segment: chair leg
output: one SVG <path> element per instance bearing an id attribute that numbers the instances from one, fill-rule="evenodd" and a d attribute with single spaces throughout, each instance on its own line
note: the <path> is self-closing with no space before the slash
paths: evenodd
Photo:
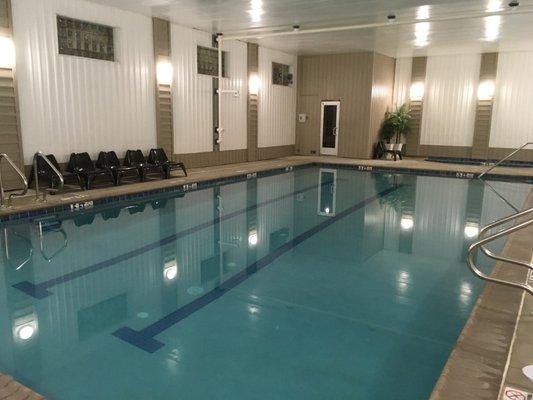
<path id="1" fill-rule="evenodd" d="M 187 173 L 186 169 L 184 165 L 181 165 L 181 168 L 186 178 L 188 176 Z"/>
<path id="2" fill-rule="evenodd" d="M 81 189 L 82 190 L 86 190 L 86 187 L 87 185 L 85 181 L 84 177 L 78 174 L 76 175 L 78 183 Z"/>
<path id="3" fill-rule="evenodd" d="M 94 176 L 87 176 L 87 190 L 91 190 L 92 188 L 93 183 L 96 177 L 96 176 L 92 175 Z"/>

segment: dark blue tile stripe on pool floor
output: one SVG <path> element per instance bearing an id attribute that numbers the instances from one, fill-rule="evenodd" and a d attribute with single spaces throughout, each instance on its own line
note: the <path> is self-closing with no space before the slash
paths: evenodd
<path id="1" fill-rule="evenodd" d="M 149 353 L 153 353 L 163 347 L 164 343 L 154 338 L 156 336 L 205 306 L 216 300 L 263 268 L 267 266 L 284 254 L 309 238 L 366 206 L 374 201 L 391 193 L 398 189 L 402 185 L 389 188 L 352 206 L 344 211 L 312 228 L 302 233 L 290 241 L 258 260 L 212 290 L 201 297 L 165 316 L 159 320 L 139 331 L 127 327 L 123 327 L 112 333 L 114 336 Z"/>
<path id="2" fill-rule="evenodd" d="M 140 255 L 146 252 L 150 251 L 196 232 L 250 211 L 291 197 L 298 193 L 304 193 L 318 188 L 316 184 L 261 203 L 256 204 L 225 215 L 218 219 L 214 219 L 176 233 L 155 242 L 146 245 L 142 247 L 106 260 L 94 264 L 76 271 L 71 272 L 38 284 L 27 281 L 22 281 L 11 286 L 37 299 L 43 299 L 54 294 L 48 290 L 53 287 L 115 265 L 119 263 Z M 322 182 L 323 186 L 328 184 L 328 182 Z"/>

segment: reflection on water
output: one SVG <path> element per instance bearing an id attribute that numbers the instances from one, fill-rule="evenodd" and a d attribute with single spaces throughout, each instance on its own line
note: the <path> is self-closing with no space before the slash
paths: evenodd
<path id="1" fill-rule="evenodd" d="M 373 348 L 372 339 L 382 334 L 401 347 L 406 335 L 417 335 L 444 344 L 438 355 L 430 352 L 419 367 L 405 368 L 415 375 L 420 367 L 432 372 L 427 383 L 405 388 L 406 398 L 414 398 L 430 390 L 483 285 L 469 274 L 464 262 L 468 245 L 475 239 L 481 226 L 512 211 L 480 182 L 408 175 L 374 174 L 328 169 L 306 169 L 290 173 L 193 192 L 179 198 L 162 199 L 134 205 L 58 217 L 1 227 L 0 369 L 55 399 L 128 398 L 124 393 L 142 393 L 148 382 L 156 385 L 162 398 L 180 388 L 190 394 L 188 399 L 207 398 L 226 383 L 214 378 L 207 366 L 218 353 L 241 360 L 219 372 L 226 379 L 243 376 L 239 387 L 245 397 L 263 383 L 245 383 L 244 377 L 261 368 L 253 356 L 243 361 L 234 342 L 236 334 L 242 347 L 252 340 L 254 352 L 276 353 L 264 385 L 291 374 L 291 362 L 310 350 L 305 339 L 287 344 L 288 337 L 304 331 L 336 355 L 339 374 L 366 374 L 356 363 L 343 361 L 345 356 L 364 365 L 378 361 L 395 364 L 395 350 Z M 281 250 L 283 254 L 220 299 L 158 335 L 166 346 L 152 357 L 110 335 L 123 325 L 139 331 L 213 290 L 259 260 Z M 301 373 L 300 377 L 319 397 L 287 385 L 280 388 L 281 398 L 320 398 L 323 383 L 317 375 Z M 491 183 L 517 204 L 524 200 L 531 186 L 505 183 Z M 339 219 L 335 219 L 345 210 L 391 187 L 398 189 Z M 368 377 L 368 383 L 379 396 L 391 396 L 393 383 Z M 358 327 L 349 329 L 363 346 L 342 344 L 346 320 Z M 336 390 L 362 394 L 370 390 L 361 380 L 351 381 L 355 387 L 338 385 Z M 24 281 L 48 293 L 40 299 L 19 288 Z M 327 363 L 328 355 L 315 353 L 309 368 Z M 118 378 L 98 384 L 100 374 L 115 374 Z M 319 325 L 333 314 L 344 321 Z M 335 342 L 328 335 L 328 328 L 340 333 Z M 211 331 L 217 331 L 218 346 L 209 339 Z M 360 333 L 359 325 L 375 327 Z M 240 318 L 240 303 L 247 318 Z M 204 348 L 211 356 L 202 359 Z M 314 313 L 301 319 L 300 313 Z M 157 362 L 162 355 L 168 362 Z M 367 354 L 365 346 L 375 349 Z"/>

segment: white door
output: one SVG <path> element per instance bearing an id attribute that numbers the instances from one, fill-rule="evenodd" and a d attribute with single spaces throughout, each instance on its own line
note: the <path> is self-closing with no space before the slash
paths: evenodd
<path id="1" fill-rule="evenodd" d="M 320 137 L 321 141 L 321 148 L 320 153 L 326 155 L 338 155 L 338 149 L 339 126 L 340 116 L 340 101 L 325 101 L 321 103 L 321 133 Z"/>

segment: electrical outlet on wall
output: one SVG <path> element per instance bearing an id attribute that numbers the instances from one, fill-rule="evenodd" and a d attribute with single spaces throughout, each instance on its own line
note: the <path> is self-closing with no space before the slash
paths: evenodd
<path id="1" fill-rule="evenodd" d="M 298 117 L 298 121 L 301 123 L 305 123 L 307 120 L 307 115 L 305 114 L 299 114 Z"/>

